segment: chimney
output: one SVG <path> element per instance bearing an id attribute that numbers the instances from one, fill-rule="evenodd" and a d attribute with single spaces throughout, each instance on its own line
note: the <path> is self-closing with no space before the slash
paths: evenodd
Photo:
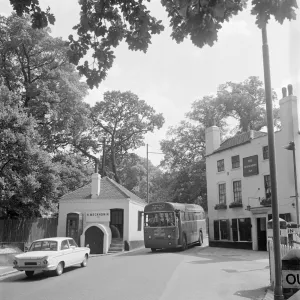
<path id="1" fill-rule="evenodd" d="M 297 102 L 297 97 L 293 95 L 293 89 L 291 85 L 289 85 L 288 88 L 288 95 L 286 96 L 286 92 L 282 95 L 286 97 L 283 97 L 279 102 L 280 106 L 280 117 L 282 129 L 281 130 L 283 134 L 281 135 L 285 137 L 285 142 L 287 143 L 290 141 L 294 141 L 294 137 L 298 134 L 300 127 L 299 129 L 300 115 L 299 106 Z"/>
<path id="2" fill-rule="evenodd" d="M 99 197 L 100 193 L 100 186 L 101 178 L 100 174 L 96 173 L 93 173 L 92 175 L 92 179 L 91 194 L 91 198 L 94 199 Z"/>
<path id="3" fill-rule="evenodd" d="M 205 134 L 206 150 L 206 155 L 208 155 L 214 152 L 214 151 L 220 147 L 221 140 L 220 137 L 220 131 L 219 127 L 215 126 L 211 126 L 205 130 Z"/>

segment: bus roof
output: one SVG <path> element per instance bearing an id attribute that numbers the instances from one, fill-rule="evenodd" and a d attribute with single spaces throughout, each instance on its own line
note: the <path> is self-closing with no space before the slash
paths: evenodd
<path id="1" fill-rule="evenodd" d="M 188 212 L 194 211 L 198 211 L 202 212 L 204 211 L 202 207 L 200 205 L 184 203 L 161 202 L 160 202 L 154 202 L 156 203 L 151 203 L 146 205 L 144 209 L 144 212 L 151 212 L 158 211 L 156 212 L 163 211 L 173 211 L 178 210 Z"/>

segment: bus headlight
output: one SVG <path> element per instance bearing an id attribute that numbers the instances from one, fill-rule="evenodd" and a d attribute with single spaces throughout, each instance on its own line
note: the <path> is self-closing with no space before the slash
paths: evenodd
<path id="1" fill-rule="evenodd" d="M 149 239 L 151 239 L 151 235 L 149 235 Z"/>
<path id="2" fill-rule="evenodd" d="M 168 236 L 169 240 L 171 237 L 170 233 Z"/>

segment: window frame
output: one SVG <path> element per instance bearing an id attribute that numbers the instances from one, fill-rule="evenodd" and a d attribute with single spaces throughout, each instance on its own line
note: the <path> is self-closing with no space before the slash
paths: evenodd
<path id="1" fill-rule="evenodd" d="M 218 194 L 219 204 L 226 204 L 226 183 L 218 183 Z M 224 186 L 224 193 L 221 194 L 220 191 L 221 193 L 221 186 Z M 221 196 L 224 196 L 224 201 L 221 202 Z"/>
<path id="2" fill-rule="evenodd" d="M 219 241 L 226 241 L 230 240 L 230 220 L 228 219 L 217 219 L 219 220 L 214 220 L 214 240 Z M 225 233 L 225 237 L 224 235 Z"/>
<path id="3" fill-rule="evenodd" d="M 222 172 L 225 171 L 225 164 L 224 159 L 220 159 L 222 160 L 217 160 L 217 170 L 218 172 Z"/>
<path id="4" fill-rule="evenodd" d="M 269 158 L 269 150 L 268 145 L 264 146 L 262 148 L 263 157 L 263 160 L 268 160 Z M 265 150 L 266 149 L 268 150 Z"/>
<path id="5" fill-rule="evenodd" d="M 233 192 L 233 202 L 236 203 L 242 203 L 242 181 L 240 180 L 235 180 L 232 182 Z M 240 183 L 238 187 L 235 186 L 236 183 Z"/>
<path id="6" fill-rule="evenodd" d="M 233 156 L 231 157 L 232 169 L 235 169 L 240 168 L 240 156 L 238 155 Z M 236 161 L 235 158 L 238 158 Z M 235 164 L 238 164 L 236 167 Z"/>

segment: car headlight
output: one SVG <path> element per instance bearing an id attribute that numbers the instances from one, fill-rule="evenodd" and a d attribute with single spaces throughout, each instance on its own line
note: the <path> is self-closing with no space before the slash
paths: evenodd
<path id="1" fill-rule="evenodd" d="M 15 266 L 18 264 L 17 260 L 14 260 L 13 263 Z"/>
<path id="2" fill-rule="evenodd" d="M 46 265 L 47 264 L 48 264 L 49 257 L 44 257 L 42 261 L 42 263 Z"/>

